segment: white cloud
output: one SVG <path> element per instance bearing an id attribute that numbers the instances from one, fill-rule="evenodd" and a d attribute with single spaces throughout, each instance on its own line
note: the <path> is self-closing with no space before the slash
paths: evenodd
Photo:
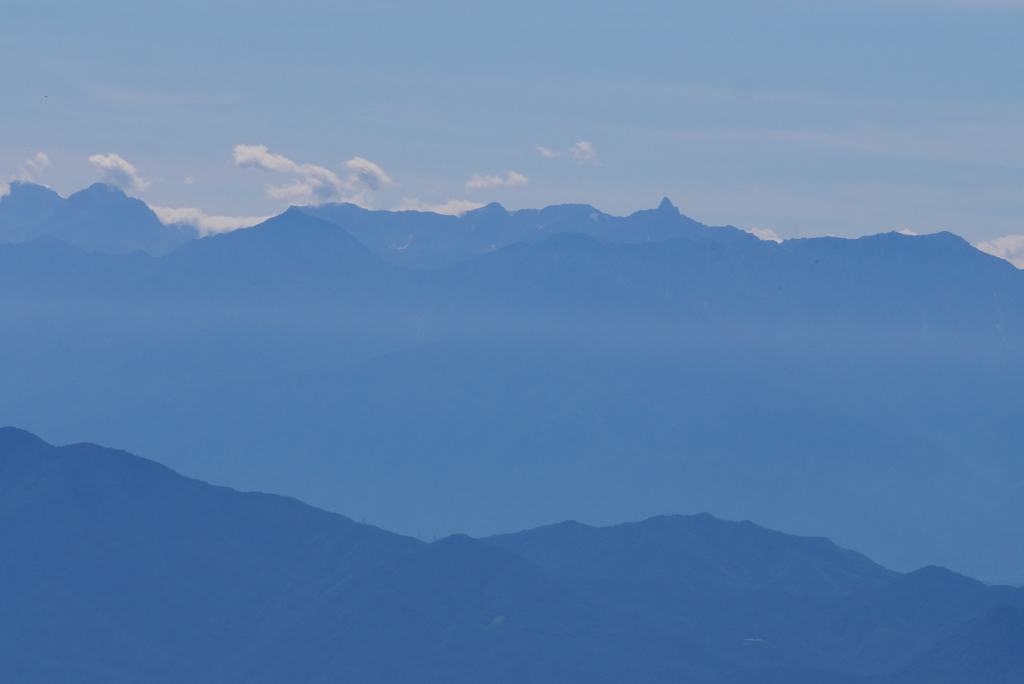
<path id="1" fill-rule="evenodd" d="M 243 167 L 260 168 L 274 172 L 302 176 L 288 184 L 280 186 L 269 186 L 265 192 L 268 198 L 292 204 L 320 204 L 333 201 L 349 202 L 368 208 L 372 208 L 372 192 L 384 186 L 393 185 L 393 181 L 379 166 L 361 157 L 355 157 L 344 164 L 351 172 L 344 180 L 327 168 L 309 164 L 299 164 L 281 155 L 273 154 L 263 145 L 240 145 L 234 147 L 234 157 L 236 164 Z"/>
<path id="2" fill-rule="evenodd" d="M 525 184 L 530 180 L 527 177 L 514 171 L 508 171 L 505 178 L 491 175 L 482 176 L 478 174 L 473 174 L 471 178 L 466 184 L 465 188 L 468 190 L 485 189 L 499 187 L 513 187 Z"/>
<path id="3" fill-rule="evenodd" d="M 33 183 L 37 182 L 36 175 L 44 172 L 51 165 L 51 161 L 46 154 L 40 152 L 32 157 L 26 159 L 22 167 L 20 167 L 18 173 L 5 179 L 0 178 L 0 197 L 9 193 L 9 182 L 17 180 L 19 181 Z"/>
<path id="4" fill-rule="evenodd" d="M 570 150 L 577 159 L 584 162 L 595 160 L 597 153 L 594 147 L 590 142 L 584 141 L 579 141 Z"/>
<path id="5" fill-rule="evenodd" d="M 1 178 L 0 179 L 0 198 L 4 197 L 10 193 L 10 186 L 8 182 Z"/>
<path id="6" fill-rule="evenodd" d="M 377 190 L 383 186 L 389 186 L 394 184 L 393 180 L 378 166 L 370 161 L 360 157 L 355 157 L 345 163 L 346 168 L 354 172 L 349 178 L 350 185 L 358 182 L 362 183 L 372 190 Z"/>
<path id="7" fill-rule="evenodd" d="M 230 232 L 237 229 L 250 227 L 271 218 L 270 216 L 254 217 L 210 216 L 198 208 L 176 208 L 151 206 L 150 207 L 164 225 L 181 224 L 189 225 L 197 229 L 201 236 Z"/>
<path id="8" fill-rule="evenodd" d="M 187 186 L 195 185 L 197 181 L 193 175 L 189 175 L 183 180 L 183 184 Z"/>
<path id="9" fill-rule="evenodd" d="M 1013 264 L 1019 268 L 1024 269 L 1024 235 L 1010 235 L 997 238 L 987 242 L 982 242 L 975 245 L 977 249 L 992 255 L 1006 260 Z"/>
<path id="10" fill-rule="evenodd" d="M 546 148 L 542 146 L 536 145 L 535 147 L 540 153 L 543 157 L 547 159 L 551 159 L 562 156 L 562 152 L 556 151 Z"/>
<path id="11" fill-rule="evenodd" d="M 46 154 L 39 152 L 33 157 L 26 160 L 25 165 L 38 172 L 43 172 L 51 165 L 51 161 Z"/>
<path id="12" fill-rule="evenodd" d="M 401 202 L 393 208 L 393 211 L 412 211 L 429 212 L 448 215 L 461 216 L 467 212 L 485 206 L 484 204 L 465 200 L 450 200 L 446 203 L 437 205 L 431 205 L 416 199 L 408 198 L 403 198 Z"/>
<path id="13" fill-rule="evenodd" d="M 115 153 L 108 153 L 107 155 L 97 154 L 89 157 L 88 161 L 98 168 L 102 174 L 104 182 L 125 189 L 129 189 L 142 192 L 146 190 L 152 185 L 151 181 L 146 181 L 140 177 L 135 167 Z"/>
<path id="14" fill-rule="evenodd" d="M 749 232 L 758 238 L 763 241 L 771 241 L 781 243 L 782 239 L 771 229 L 764 229 L 752 228 Z"/>

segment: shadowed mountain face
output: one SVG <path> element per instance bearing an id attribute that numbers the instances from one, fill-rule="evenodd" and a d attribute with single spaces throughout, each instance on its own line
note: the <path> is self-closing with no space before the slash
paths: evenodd
<path id="1" fill-rule="evenodd" d="M 34 184 L 16 182 L 11 184 L 9 194 L 0 199 L 0 242 L 24 242 L 43 236 L 52 237 L 90 252 L 123 254 L 139 250 L 156 255 L 166 254 L 197 236 L 195 231 L 187 226 L 164 226 L 144 202 L 126 196 L 120 189 L 98 183 L 65 199 L 48 189 Z"/>
<path id="2" fill-rule="evenodd" d="M 57 193 L 43 186 L 30 183 L 15 182 L 10 185 L 8 194 L 0 198 L 0 242 L 23 242 L 39 236 L 36 228 L 44 223 L 60 209 L 65 202 Z"/>
<path id="3" fill-rule="evenodd" d="M 891 582 L 897 575 L 859 554 L 838 547 L 826 539 L 795 537 L 763 529 L 749 522 L 730 524 L 703 513 L 695 516 L 660 516 L 643 522 L 600 528 L 569 522 L 518 533 L 490 537 L 487 542 L 520 554 L 557 575 L 581 579 L 623 580 L 633 582 L 672 583 L 685 579 L 696 582 L 696 588 L 709 587 L 736 590 L 767 589 L 803 594 L 857 594 L 877 589 Z"/>
<path id="4" fill-rule="evenodd" d="M 893 678 L 895 682 L 910 684 L 958 684 L 966 682 L 993 684 L 1009 684 L 1024 681 L 1024 608 L 1001 603 L 983 616 L 971 621 L 917 656 L 903 673 Z"/>
<path id="5" fill-rule="evenodd" d="M 558 205 L 539 210 L 527 209 L 509 212 L 496 202 L 458 217 L 418 212 L 369 211 L 351 204 L 328 204 L 301 209 L 310 215 L 333 222 L 349 231 L 376 253 L 391 262 L 409 267 L 436 268 L 479 256 L 517 242 L 532 243 L 562 232 L 586 234 L 611 243 L 635 243 L 660 242 L 677 238 L 757 241 L 753 236 L 733 227 L 709 227 L 683 215 L 665 198 L 657 209 L 640 211 L 626 217 L 609 216 L 588 205 Z"/>
<path id="6" fill-rule="evenodd" d="M 0 437 L 0 667 L 4 681 L 31 684 L 47 682 L 390 682 L 576 682 L 855 681 L 876 673 L 893 682 L 935 681 L 894 676 L 910 661 L 906 677 L 918 677 L 937 656 L 949 671 L 982 673 L 978 683 L 1011 681 L 990 675 L 1015 671 L 1021 590 L 986 586 L 936 567 L 901 576 L 821 539 L 801 538 L 705 516 L 672 516 L 602 529 L 567 523 L 483 541 L 457 535 L 428 545 L 275 495 L 243 493 L 185 478 L 156 463 L 88 443 L 56 448 L 21 430 L 2 428 Z"/>
<path id="7" fill-rule="evenodd" d="M 903 571 L 937 562 L 991 580 L 1019 581 L 1024 552 L 1014 525 L 1024 513 L 1019 445 L 1024 438 L 1024 364 L 1021 357 L 1024 273 L 949 234 L 761 242 L 741 233 L 683 235 L 664 242 L 615 242 L 576 231 L 510 245 L 440 269 L 411 269 L 388 262 L 341 227 L 294 209 L 257 227 L 191 242 L 166 256 L 88 252 L 49 238 L 0 246 L 0 407 L 0 418 L 60 441 L 94 440 L 128 448 L 218 484 L 282 493 L 404 533 L 489 535 L 574 518 L 601 525 L 671 512 L 702 511 L 834 539 Z M 358 211 L 353 220 L 407 220 L 395 214 Z M 478 215 L 519 220 L 492 207 Z M 582 210 L 562 207 L 550 213 L 579 217 Z"/>
<path id="8" fill-rule="evenodd" d="M 492 681 L 665 681 L 682 677 L 703 679 L 729 665 L 726 660 L 695 648 L 672 646 L 638 618 L 585 599 L 524 559 L 465 537 L 453 537 L 429 546 L 276 496 L 241 493 L 200 483 L 128 454 L 85 444 L 55 449 L 22 430 L 0 429 L 0 537 L 5 552 L 0 560 L 0 670 L 10 682 L 76 681 L 135 682 L 307 682 L 344 680 L 433 682 Z"/>

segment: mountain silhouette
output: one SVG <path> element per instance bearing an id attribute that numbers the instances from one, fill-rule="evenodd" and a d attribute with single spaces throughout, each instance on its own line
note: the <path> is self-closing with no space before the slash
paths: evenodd
<path id="1" fill-rule="evenodd" d="M 282 298 L 314 295 L 348 299 L 385 298 L 405 282 L 405 270 L 386 262 L 337 225 L 308 216 L 295 207 L 252 228 L 192 241 L 159 261 L 154 280 L 159 284 L 156 293 L 173 297 L 186 296 L 249 298 L 252 302 L 262 301 L 269 297 Z"/>
<path id="2" fill-rule="evenodd" d="M 42 236 L 49 236 L 91 252 L 122 254 L 138 250 L 157 255 L 166 254 L 197 236 L 195 231 L 187 226 L 164 226 L 145 202 L 126 196 L 118 187 L 97 183 L 64 199 L 49 189 L 30 183 L 15 182 L 10 185 L 10 193 L 0 199 L 0 242 L 23 242 Z"/>
<path id="3" fill-rule="evenodd" d="M 976 682 L 1003 682 L 991 673 L 1014 672 L 1022 591 L 982 585 L 939 568 L 900 576 L 821 539 L 806 539 L 706 516 L 666 517 L 599 530 L 571 522 L 482 542 L 459 534 L 429 544 L 390 533 L 280 496 L 239 492 L 198 482 L 131 454 L 86 443 L 56 448 L 23 430 L 2 428 L 0 446 L 0 664 L 6 681 L 204 682 L 359 681 L 462 682 L 771 681 L 763 677 L 786 671 L 793 681 L 836 681 L 872 677 L 909 684 L 938 654 L 948 671 L 982 673 Z M 499 546 L 525 546 L 542 564 Z"/>
<path id="4" fill-rule="evenodd" d="M 796 537 L 766 530 L 751 523 L 728 523 L 706 514 L 691 516 L 661 516 L 640 522 L 600 528 L 569 522 L 518 533 L 490 537 L 486 541 L 522 555 L 556 575 L 581 579 L 599 579 L 662 583 L 678 582 L 683 578 L 698 582 L 698 586 L 728 587 L 733 590 L 772 589 L 803 594 L 850 594 L 863 593 L 889 584 L 897 575 L 859 554 L 838 547 L 827 539 Z"/>
<path id="5" fill-rule="evenodd" d="M 526 209 L 509 212 L 497 202 L 468 212 L 459 217 L 412 211 L 371 211 L 349 204 L 328 204 L 302 208 L 303 212 L 341 225 L 379 255 L 397 264 L 413 267 L 434 268 L 469 259 L 518 242 L 531 243 L 562 232 L 587 234 L 608 242 L 625 243 L 661 242 L 676 238 L 736 240 L 757 240 L 753 236 L 733 227 L 709 227 L 682 215 L 666 197 L 657 209 L 636 212 L 626 217 L 609 216 L 588 205 L 556 205 L 539 210 Z"/>
<path id="6" fill-rule="evenodd" d="M 702 511 L 837 540 L 901 571 L 936 562 L 990 581 L 1019 582 L 1024 550 L 1011 523 L 1024 513 L 1013 463 L 1024 435 L 1024 367 L 1021 363 L 1024 273 L 948 233 L 925 236 L 886 234 L 851 240 L 827 238 L 765 243 L 737 230 L 722 237 L 686 235 L 663 241 L 616 242 L 575 231 L 518 242 L 437 269 L 412 268 L 389 262 L 341 226 L 293 209 L 258 226 L 189 242 L 166 256 L 90 252 L 46 236 L 0 249 L 0 418 L 60 442 L 88 440 L 120 445 L 213 483 L 288 495 L 401 532 L 493 534 L 572 519 L 603 525 L 664 513 Z M 519 214 L 494 206 L 479 210 L 471 225 L 513 225 Z M 601 225 L 577 205 L 533 213 Z M 359 209 L 353 219 L 406 221 L 416 218 Z M 665 203 L 651 215 L 678 215 Z"/>

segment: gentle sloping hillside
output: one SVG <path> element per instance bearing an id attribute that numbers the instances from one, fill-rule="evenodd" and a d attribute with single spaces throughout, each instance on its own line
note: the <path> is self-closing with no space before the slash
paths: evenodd
<path id="1" fill-rule="evenodd" d="M 801 538 L 705 516 L 670 516 L 601 530 L 568 523 L 479 542 L 459 534 L 430 544 L 392 534 L 279 496 L 243 493 L 185 478 L 155 463 L 88 443 L 56 448 L 19 429 L 0 429 L 0 660 L 0 675 L 7 681 L 29 684 L 58 681 L 119 683 L 405 681 L 427 684 L 485 682 L 647 683 L 737 681 L 849 681 L 853 675 L 890 675 L 917 654 L 907 672 L 926 672 L 935 651 L 927 646 L 955 642 L 962 658 L 939 650 L 949 671 L 987 673 L 980 683 L 1009 681 L 988 676 L 1013 671 L 1018 610 L 1007 607 L 985 617 L 998 604 L 1024 604 L 1020 590 L 986 586 L 945 570 L 931 569 L 899 576 L 823 539 Z M 496 545 L 519 546 L 526 557 Z M 554 567 L 551 573 L 526 556 Z"/>
<path id="2" fill-rule="evenodd" d="M 684 645 L 667 643 L 652 626 L 582 598 L 524 559 L 463 536 L 427 545 L 277 496 L 241 493 L 181 477 L 164 467 L 122 452 L 85 444 L 56 448 L 21 430 L 0 429 L 0 625 L 0 674 L 9 682 L 309 682 L 332 681 L 489 682 L 548 681 L 585 682 L 704 680 L 730 666 L 727 660 Z"/>
<path id="3" fill-rule="evenodd" d="M 240 493 L 185 478 L 160 465 L 122 452 L 86 444 L 56 448 L 23 431 L 0 429 L 0 581 L 2 665 L 14 676 L 6 681 L 191 681 L 255 637 L 282 600 L 299 610 L 334 582 L 418 547 L 418 543 L 279 496 Z"/>
<path id="4" fill-rule="evenodd" d="M 558 576 L 585 579 L 610 579 L 637 582 L 680 583 L 724 589 L 775 589 L 801 594 L 854 594 L 876 589 L 892 581 L 897 575 L 858 553 L 840 548 L 825 538 L 794 537 L 762 528 L 750 522 L 734 523 L 702 514 L 691 516 L 660 516 L 640 522 L 600 528 L 567 522 L 512 534 L 489 537 L 486 541 L 524 556 Z"/>

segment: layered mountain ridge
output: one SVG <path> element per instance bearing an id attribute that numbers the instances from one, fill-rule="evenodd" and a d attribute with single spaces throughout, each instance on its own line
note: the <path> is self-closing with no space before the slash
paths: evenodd
<path id="1" fill-rule="evenodd" d="M 166 255 L 88 251 L 48 237 L 0 246 L 0 416 L 57 442 L 92 441 L 121 446 L 216 484 L 281 493 L 407 534 L 468 532 L 481 537 L 573 518 L 601 525 L 672 511 L 718 515 L 835 539 L 902 571 L 936 562 L 990 581 L 1020 582 L 1024 553 L 1013 523 L 1020 515 L 1024 317 L 1024 273 L 948 233 L 925 236 L 885 234 L 853 240 L 826 238 L 767 243 L 735 229 L 701 227 L 667 204 L 617 220 L 573 205 L 523 213 L 492 206 L 456 218 L 334 207 L 347 213 L 334 224 L 295 208 L 258 226 L 189 242 Z M 422 220 L 420 257 L 447 260 L 459 250 L 431 248 L 430 235 L 485 252 L 438 268 L 403 266 L 357 236 L 388 220 L 403 231 Z M 459 241 L 487 231 L 522 240 L 505 246 Z"/>
<path id="2" fill-rule="evenodd" d="M 88 444 L 54 447 L 24 431 L 6 427 L 0 430 L 0 640 L 0 670 L 6 681 L 205 682 L 314 682 L 356 678 L 361 681 L 462 682 L 764 681 L 783 670 L 791 681 L 911 684 L 938 666 L 953 672 L 982 674 L 977 683 L 1011 681 L 997 676 L 1017 672 L 1012 649 L 1019 641 L 1020 589 L 987 586 L 943 569 L 926 569 L 903 576 L 821 539 L 807 539 L 705 516 L 670 516 L 600 529 L 569 523 L 483 541 L 459 535 L 428 543 L 387 532 L 283 497 L 210 486 L 129 454 Z"/>
<path id="3" fill-rule="evenodd" d="M 526 209 L 510 212 L 496 202 L 457 217 L 410 211 L 370 211 L 351 204 L 328 204 L 301 208 L 306 213 L 344 227 L 381 257 L 400 265 L 424 268 L 436 268 L 467 260 L 518 242 L 533 243 L 562 232 L 586 234 L 610 243 L 637 243 L 660 242 L 683 237 L 693 239 L 756 240 L 752 235 L 731 226 L 710 227 L 684 216 L 666 197 L 657 209 L 638 211 L 626 217 L 610 216 L 588 205 L 557 205 L 538 210 Z"/>

